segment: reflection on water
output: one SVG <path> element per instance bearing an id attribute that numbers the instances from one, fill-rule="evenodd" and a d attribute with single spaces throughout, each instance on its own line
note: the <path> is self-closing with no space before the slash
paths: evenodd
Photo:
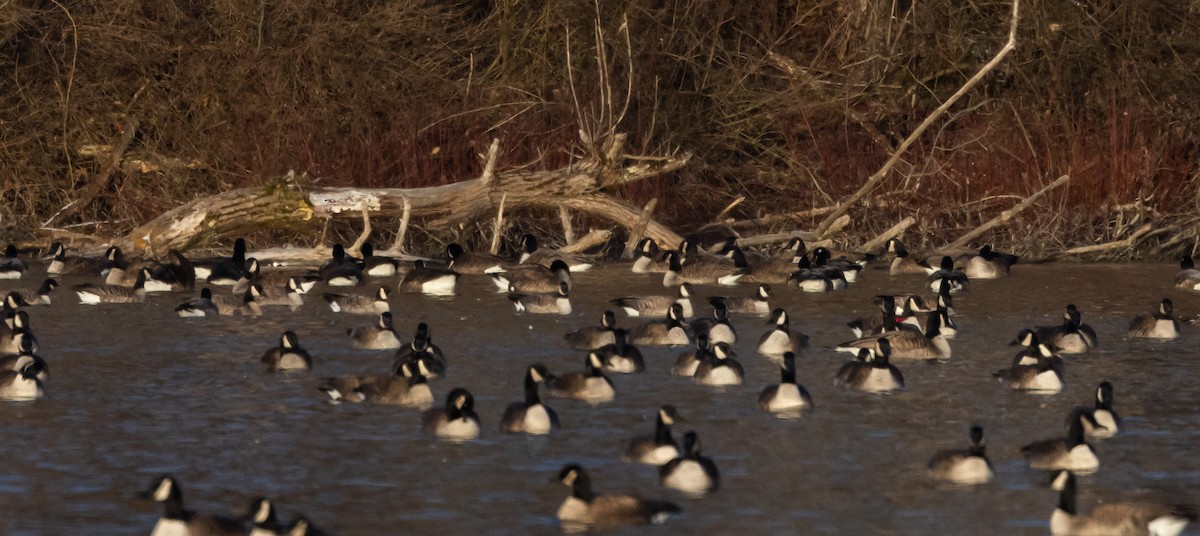
<path id="1" fill-rule="evenodd" d="M 322 376 L 389 372 L 392 352 L 352 350 L 345 329 L 367 323 L 366 317 L 333 314 L 315 292 L 298 311 L 270 307 L 262 318 L 178 319 L 171 312 L 184 296 L 152 294 L 144 305 L 79 306 L 66 279 L 52 306 L 28 310 L 52 375 L 44 401 L 0 404 L 0 534 L 131 534 L 149 532 L 161 511 L 132 497 L 158 472 L 178 476 L 189 508 L 226 513 L 259 494 L 274 498 L 284 519 L 301 512 L 337 534 L 448 533 L 557 533 L 555 512 L 569 491 L 552 479 L 565 463 L 578 462 L 590 472 L 597 492 L 631 492 L 680 504 L 685 512 L 667 523 L 681 533 L 1043 534 L 1057 496 L 1046 487 L 1046 475 L 1025 469 L 1019 446 L 1065 432 L 1064 418 L 1071 407 L 1090 403 L 1097 383 L 1110 379 L 1126 429 L 1113 439 L 1095 441 L 1103 469 L 1081 480 L 1081 507 L 1100 499 L 1156 498 L 1163 492 L 1200 489 L 1200 464 L 1193 450 L 1199 435 L 1196 333 L 1188 326 L 1176 341 L 1128 340 L 1127 319 L 1171 296 L 1180 317 L 1200 313 L 1200 295 L 1172 289 L 1173 266 L 1019 266 L 1008 280 L 976 282 L 955 297 L 959 330 L 952 359 L 939 363 L 899 361 L 908 389 L 883 396 L 836 388 L 832 378 L 847 356 L 832 349 L 852 337 L 845 322 L 874 310 L 872 295 L 923 290 L 923 279 L 869 270 L 848 291 L 817 295 L 778 289 L 770 302 L 791 312 L 791 328 L 809 334 L 812 346 L 797 358 L 797 380 L 811 392 L 816 409 L 787 417 L 758 410 L 762 387 L 779 382 L 779 363 L 755 354 L 765 318 L 734 314 L 733 323 L 743 335 L 734 348 L 745 369 L 745 383 L 714 390 L 669 373 L 680 348 L 644 347 L 645 373 L 612 375 L 617 399 L 594 406 L 572 399 L 544 398 L 559 414 L 563 428 L 548 438 L 498 433 L 500 417 L 508 403 L 521 399 L 524 367 L 542 361 L 555 373 L 579 370 L 585 354 L 568 348 L 561 335 L 594 322 L 614 296 L 667 293 L 655 275 L 634 276 L 622 265 L 577 275 L 572 315 L 519 315 L 486 277 L 464 279 L 453 300 L 398 292 L 391 300 L 398 330 L 407 337 L 424 320 L 451 363 L 447 377 L 431 383 L 437 400 L 459 385 L 472 391 L 484 431 L 476 441 L 452 445 L 423 433 L 417 409 L 329 402 L 316 388 Z M 1015 350 L 1007 345 L 1022 326 L 1056 324 L 1067 302 L 1076 303 L 1101 340 L 1094 352 L 1066 358 L 1066 388 L 1059 394 L 1032 397 L 997 382 L 991 373 L 1008 365 Z M 695 499 L 659 487 L 656 467 L 619 461 L 623 441 L 652 429 L 655 409 L 673 403 L 688 419 L 676 426 L 676 437 L 695 429 L 722 474 L 720 490 Z M 970 423 L 983 425 L 996 474 L 992 483 L 966 489 L 933 482 L 925 476 L 926 462 L 938 449 L 963 448 Z M 315 361 L 313 373 L 268 374 L 257 359 L 287 328 L 296 331 Z M 735 289 L 697 288 L 697 305 L 708 295 L 753 292 L 747 284 Z M 3 289 L 35 285 L 39 276 L 30 273 L 24 282 L 3 282 Z M 639 323 L 618 313 L 619 325 Z"/>

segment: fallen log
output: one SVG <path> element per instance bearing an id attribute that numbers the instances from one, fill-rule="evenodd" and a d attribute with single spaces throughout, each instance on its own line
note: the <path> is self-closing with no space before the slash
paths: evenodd
<path id="1" fill-rule="evenodd" d="M 1153 230 L 1153 223 L 1147 223 L 1137 229 L 1129 236 L 1123 239 L 1105 243 L 1072 248 L 1053 253 L 1045 257 L 1030 262 L 1032 263 L 1039 263 L 1053 261 L 1068 256 L 1079 255 L 1131 248 L 1139 241 L 1151 235 Z"/>
<path id="2" fill-rule="evenodd" d="M 908 216 L 895 225 L 876 237 L 863 244 L 859 249 L 864 252 L 870 252 L 882 248 L 887 241 L 903 234 L 906 229 L 915 223 L 915 218 Z"/>
<path id="3" fill-rule="evenodd" d="M 285 181 L 265 187 L 238 189 L 202 198 L 171 210 L 140 226 L 115 243 L 124 249 L 150 255 L 162 255 L 172 248 L 185 250 L 207 240 L 268 228 L 308 227 L 314 219 L 358 217 L 365 211 L 372 217 L 407 217 L 423 219 L 425 229 L 448 229 L 459 224 L 482 220 L 495 214 L 502 198 L 507 210 L 566 208 L 607 220 L 632 231 L 641 209 L 602 190 L 649 178 L 683 168 L 690 159 L 690 154 L 657 158 L 623 156 L 624 135 L 614 135 L 600 160 L 586 159 L 556 170 L 532 171 L 493 171 L 499 140 L 493 142 L 483 174 L 477 178 L 441 186 L 420 188 L 361 188 L 343 187 L 307 188 L 289 174 Z M 682 239 L 670 229 L 650 219 L 646 224 L 645 234 L 663 243 L 677 243 Z"/>
<path id="4" fill-rule="evenodd" d="M 938 252 L 959 250 L 986 232 L 996 227 L 1009 222 L 1018 214 L 1031 206 L 1044 195 L 1069 181 L 1069 175 L 1062 175 L 1054 181 L 997 216 L 965 234 L 953 242 L 937 250 Z"/>

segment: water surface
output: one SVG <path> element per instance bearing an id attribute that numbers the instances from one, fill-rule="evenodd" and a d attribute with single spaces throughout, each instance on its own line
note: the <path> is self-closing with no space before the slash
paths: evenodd
<path id="1" fill-rule="evenodd" d="M 655 276 L 629 274 L 627 265 L 606 266 L 577 276 L 572 316 L 518 315 L 488 280 L 466 277 L 453 299 L 398 294 L 391 300 L 399 331 L 406 336 L 424 320 L 451 362 L 448 377 L 432 383 L 437 398 L 459 385 L 473 391 L 485 431 L 479 440 L 460 445 L 439 442 L 421 433 L 417 410 L 329 402 L 316 388 L 321 376 L 389 371 L 392 353 L 350 349 L 345 329 L 373 322 L 370 317 L 332 314 L 315 291 L 299 311 L 271 307 L 263 318 L 178 319 L 171 311 L 186 294 L 154 294 L 142 305 L 80 306 L 67 285 L 54 293 L 54 306 L 28 309 L 51 373 L 47 398 L 31 403 L 0 403 L 0 534 L 144 534 L 161 513 L 157 505 L 134 498 L 156 475 L 167 471 L 179 478 L 188 508 L 228 514 L 259 494 L 274 498 L 284 519 L 300 512 L 337 534 L 548 534 L 560 532 L 553 514 L 569 490 L 551 479 L 565 462 L 582 463 L 599 492 L 630 492 L 677 501 L 686 512 L 661 529 L 632 528 L 629 532 L 804 534 L 1044 534 L 1058 495 L 1045 487 L 1045 475 L 1024 468 L 1019 446 L 1065 433 L 1064 416 L 1075 405 L 1090 404 L 1097 382 L 1111 380 L 1126 428 L 1115 438 L 1095 442 L 1103 464 L 1098 474 L 1081 479 L 1081 508 L 1102 500 L 1146 498 L 1194 502 L 1200 471 L 1195 445 L 1200 436 L 1197 334 L 1187 325 L 1178 341 L 1127 340 L 1127 319 L 1171 296 L 1182 318 L 1200 313 L 1200 295 L 1172 289 L 1172 265 L 1019 265 L 1008 279 L 979 282 L 955 299 L 959 332 L 952 359 L 943 363 L 900 362 L 909 390 L 884 396 L 841 391 L 831 380 L 845 358 L 831 347 L 852 337 L 844 322 L 873 311 L 873 294 L 920 291 L 924 280 L 869 269 L 848 291 L 816 296 L 778 288 L 771 305 L 787 307 L 794 327 L 812 336 L 813 347 L 797 360 L 799 381 L 811 391 L 817 409 L 796 420 L 782 420 L 756 410 L 757 393 L 778 379 L 777 364 L 753 352 L 766 318 L 735 315 L 741 340 L 734 346 L 746 370 L 746 384 L 721 390 L 695 385 L 668 372 L 679 349 L 645 348 L 646 373 L 614 376 L 617 401 L 594 407 L 575 401 L 549 399 L 564 425 L 553 437 L 533 438 L 497 432 L 505 405 L 521 398 L 523 368 L 542 361 L 556 373 L 582 369 L 585 354 L 567 348 L 561 334 L 597 322 L 609 299 L 630 294 L 669 293 Z M 1015 353 L 1008 343 L 1022 326 L 1058 324 L 1064 304 L 1075 302 L 1101 339 L 1101 346 L 1087 355 L 1067 357 L 1067 389 L 1055 396 L 1013 393 L 990 377 Z M 719 492 L 696 500 L 658 487 L 656 468 L 619 462 L 622 439 L 652 432 L 656 406 L 674 403 L 687 420 L 676 431 L 696 430 L 724 477 Z M 969 424 L 981 423 L 997 475 L 991 484 L 963 489 L 932 483 L 923 474 L 928 458 L 939 449 L 964 447 Z M 269 374 L 257 360 L 285 329 L 294 329 L 317 363 L 312 373 Z M 700 295 L 752 293 L 752 286 L 698 289 Z M 0 288 L 36 287 L 40 272 Z M 641 322 L 618 315 L 622 326 Z"/>

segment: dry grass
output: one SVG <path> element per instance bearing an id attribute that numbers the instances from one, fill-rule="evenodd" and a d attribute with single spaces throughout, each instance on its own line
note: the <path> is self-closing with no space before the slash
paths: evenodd
<path id="1" fill-rule="evenodd" d="M 325 2 L 48 2 L 11 0 L 0 13 L 0 232 L 13 239 L 38 240 L 38 229 L 101 173 L 109 146 L 135 116 L 141 125 L 122 165 L 95 203 L 55 227 L 113 235 L 196 196 L 273 180 L 290 169 L 309 172 L 324 184 L 409 187 L 443 184 L 475 175 L 488 141 L 502 139 L 501 167 L 554 168 L 589 150 L 576 133 L 617 127 L 629 134 L 631 150 L 648 154 L 687 149 L 697 154 L 691 166 L 676 175 L 629 186 L 620 194 L 638 203 L 659 197 L 658 216 L 683 232 L 708 221 L 738 195 L 748 198 L 729 214 L 739 219 L 829 205 L 854 191 L 911 129 L 993 54 L 1003 40 L 1009 6 L 1001 2 L 734 1 L 688 2 L 485 1 Z M 1129 215 L 1113 208 L 1139 202 L 1165 222 L 1195 212 L 1200 198 L 1200 101 L 1188 97 L 1200 81 L 1200 27 L 1185 2 L 1159 1 L 1024 5 L 1018 48 L 1007 61 L 911 151 L 870 201 L 854 211 L 848 241 L 878 233 L 907 214 L 919 217 L 910 240 L 936 245 L 989 218 L 1060 174 L 1072 174 L 1071 183 L 987 239 L 1028 252 L 1119 238 L 1129 231 Z M 417 229 L 412 238 L 429 248 L 448 240 L 488 240 L 490 229 Z M 521 214 L 517 225 L 555 234 L 557 215 Z M 357 234 L 349 223 L 331 230 L 334 239 Z M 1131 254 L 1173 254 L 1146 246 Z"/>

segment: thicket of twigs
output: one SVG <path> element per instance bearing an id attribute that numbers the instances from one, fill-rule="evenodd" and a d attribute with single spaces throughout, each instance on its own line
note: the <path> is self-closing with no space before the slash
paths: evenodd
<path id="1" fill-rule="evenodd" d="M 490 139 L 502 139 L 501 168 L 562 166 L 580 151 L 580 130 L 595 135 L 612 123 L 630 136 L 631 150 L 647 155 L 691 150 L 696 156 L 688 167 L 670 177 L 632 185 L 622 194 L 635 202 L 659 197 L 656 217 L 684 232 L 706 223 L 740 195 L 746 198 L 725 216 L 739 220 L 832 205 L 855 190 L 914 126 L 993 55 L 1007 35 L 1009 2 L 811 0 L 613 1 L 428 0 L 359 2 L 218 0 L 177 2 L 0 0 L 0 234 L 25 241 L 44 237 L 43 227 L 104 234 L 121 232 L 187 200 L 226 189 L 268 183 L 292 168 L 321 178 L 321 184 L 408 187 L 443 184 L 476 175 Z M 873 236 L 905 216 L 917 216 L 908 240 L 937 245 L 986 220 L 1064 173 L 1072 180 L 986 240 L 1029 253 L 1123 238 L 1148 220 L 1163 226 L 1126 255 L 1170 255 L 1193 247 L 1200 201 L 1200 98 L 1200 7 L 1194 1 L 1096 2 L 1040 2 L 1023 4 L 1016 51 L 908 153 L 880 190 L 853 212 L 848 236 Z M 748 232 L 811 227 L 817 220 L 804 218 Z M 70 205 L 100 179 L 103 185 L 86 204 Z"/>

